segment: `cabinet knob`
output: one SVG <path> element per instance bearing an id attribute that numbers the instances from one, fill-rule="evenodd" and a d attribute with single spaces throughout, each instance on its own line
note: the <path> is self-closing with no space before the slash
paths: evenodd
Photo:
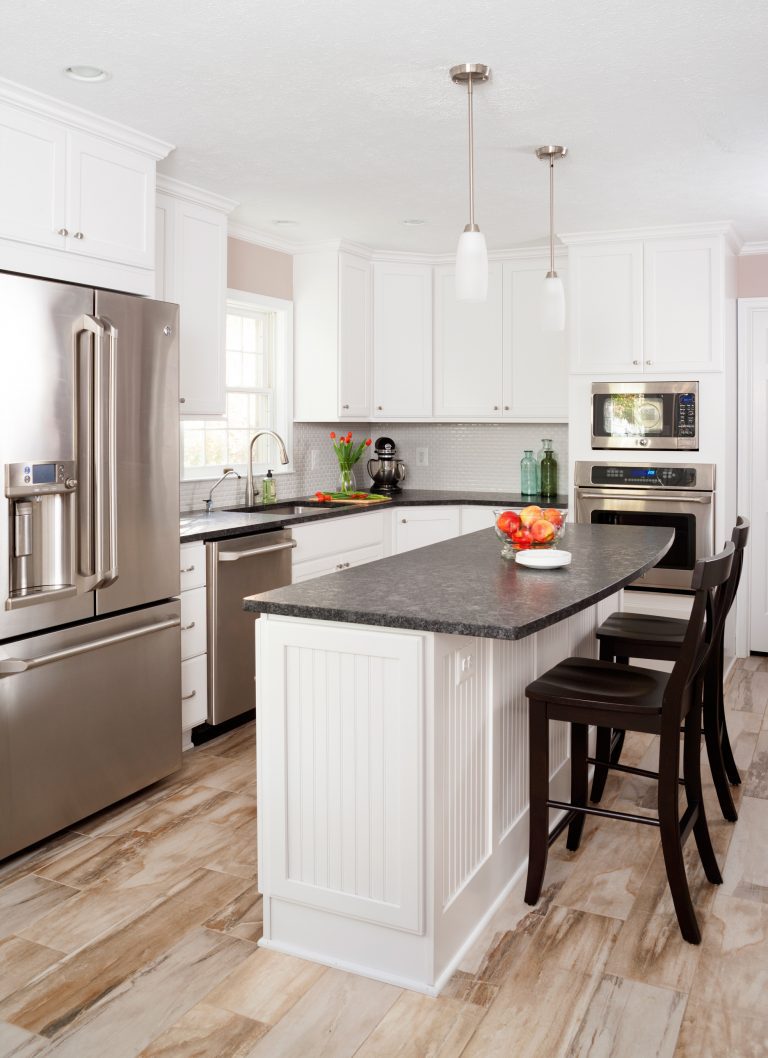
<path id="1" fill-rule="evenodd" d="M 349 404 L 345 404 L 343 405 L 342 406 L 343 410 L 349 410 Z"/>
<path id="2" fill-rule="evenodd" d="M 67 228 L 63 227 L 56 230 L 56 233 L 60 235 L 65 237 L 69 235 L 69 232 Z"/>
<path id="3" fill-rule="evenodd" d="M 506 411 L 510 410 L 510 406 L 506 405 L 504 407 L 505 412 Z"/>
<path id="4" fill-rule="evenodd" d="M 186 398 L 182 397 L 179 398 L 179 403 L 181 404 L 185 404 L 186 402 Z"/>
<path id="5" fill-rule="evenodd" d="M 499 410 L 499 406 L 498 405 L 494 405 L 493 408 L 494 411 L 498 411 Z"/>
<path id="6" fill-rule="evenodd" d="M 650 365 L 654 362 L 650 359 L 648 359 L 645 361 L 647 365 Z"/>
<path id="7" fill-rule="evenodd" d="M 401 520 L 402 525 L 403 524 L 407 524 L 407 519 L 403 518 Z"/>
<path id="8" fill-rule="evenodd" d="M 78 240 L 83 240 L 84 238 L 84 234 L 79 231 L 74 233 L 74 238 Z"/>
<path id="9" fill-rule="evenodd" d="M 383 406 L 379 405 L 378 407 L 377 405 L 377 410 L 379 411 L 383 410 Z"/>
<path id="10" fill-rule="evenodd" d="M 640 364 L 640 360 L 636 359 L 635 359 L 632 361 L 633 365 L 638 365 Z"/>

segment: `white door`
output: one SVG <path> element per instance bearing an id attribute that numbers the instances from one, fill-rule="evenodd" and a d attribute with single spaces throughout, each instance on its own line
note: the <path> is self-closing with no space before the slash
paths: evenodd
<path id="1" fill-rule="evenodd" d="M 571 340 L 571 367 L 573 371 L 599 374 L 603 372 L 639 373 L 643 371 L 642 307 L 643 303 L 643 246 L 641 242 L 572 246 L 569 251 L 569 329 Z"/>
<path id="2" fill-rule="evenodd" d="M 460 512 L 458 507 L 434 507 L 394 509 L 393 513 L 395 526 L 394 541 L 394 552 L 398 554 L 453 538 L 460 534 Z"/>
<path id="3" fill-rule="evenodd" d="M 153 159 L 139 152 L 84 133 L 72 132 L 68 134 L 67 167 L 67 223 L 70 233 L 67 248 L 84 255 L 141 267 L 154 268 L 155 178 L 155 164 Z"/>
<path id="4" fill-rule="evenodd" d="M 502 264 L 490 264 L 489 269 L 488 299 L 484 302 L 458 301 L 455 295 L 455 274 L 453 266 L 441 266 L 435 269 L 434 401 L 434 415 L 453 418 L 468 416 L 489 419 L 502 418 L 502 372 L 503 352 L 502 329 Z"/>
<path id="5" fill-rule="evenodd" d="M 395 417 L 430 417 L 432 412 L 432 267 L 427 265 L 406 265 L 378 263 L 373 265 L 373 358 L 374 372 L 373 419 L 384 419 Z"/>
<path id="6" fill-rule="evenodd" d="M 748 610 L 747 650 L 768 653 L 768 420 L 765 413 L 768 403 L 768 298 L 741 301 L 739 305 L 739 324 L 741 413 L 739 434 L 740 470 L 738 510 L 751 521 L 751 530 L 738 602 Z"/>
<path id="7" fill-rule="evenodd" d="M 703 237 L 694 239 L 664 239 L 645 241 L 644 248 L 644 363 L 646 372 L 720 370 L 722 365 L 723 327 L 723 255 L 720 237 Z"/>
<path id="8" fill-rule="evenodd" d="M 62 249 L 66 247 L 66 238 L 57 232 L 66 229 L 65 181 L 66 177 L 66 134 L 62 126 L 8 106 L 0 108 L 0 237 Z"/>
<path id="9" fill-rule="evenodd" d="M 370 413 L 370 345 L 370 266 L 368 262 L 351 254 L 340 253 L 339 260 L 339 411 L 342 418 L 352 419 L 367 418 Z"/>
<path id="10" fill-rule="evenodd" d="M 556 419 L 568 421 L 568 363 L 567 330 L 559 332 L 543 331 L 541 324 L 541 304 L 542 286 L 549 263 L 523 261 L 504 263 L 503 268 L 504 331 L 504 416 L 541 422 Z M 560 277 L 565 279 L 565 271 L 558 266 Z"/>

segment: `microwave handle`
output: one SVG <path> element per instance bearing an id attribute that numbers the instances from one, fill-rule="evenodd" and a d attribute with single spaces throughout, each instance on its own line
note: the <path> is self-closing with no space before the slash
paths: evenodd
<path id="1" fill-rule="evenodd" d="M 712 497 L 694 497 L 683 494 L 671 494 L 666 492 L 659 495 L 651 495 L 628 492 L 611 491 L 601 493 L 579 492 L 578 497 L 588 499 L 612 499 L 616 498 L 641 500 L 642 502 L 651 501 L 662 502 L 671 500 L 691 503 L 708 505 L 712 503 Z"/>

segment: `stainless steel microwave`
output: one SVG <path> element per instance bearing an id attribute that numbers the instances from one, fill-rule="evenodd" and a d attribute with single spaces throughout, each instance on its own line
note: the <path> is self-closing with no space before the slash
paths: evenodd
<path id="1" fill-rule="evenodd" d="M 697 382 L 662 382 L 594 383 L 591 390 L 592 449 L 661 450 L 699 450 L 699 387 Z"/>

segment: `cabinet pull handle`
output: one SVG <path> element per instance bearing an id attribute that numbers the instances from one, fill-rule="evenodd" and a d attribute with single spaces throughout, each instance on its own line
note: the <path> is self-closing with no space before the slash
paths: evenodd
<path id="1" fill-rule="evenodd" d="M 188 573 L 190 573 L 194 571 L 196 567 L 195 565 L 191 565 L 191 566 L 185 568 L 181 568 L 180 571 L 181 574 Z"/>
<path id="2" fill-rule="evenodd" d="M 74 233 L 74 238 L 78 240 L 83 240 L 84 238 L 84 234 L 79 231 Z"/>
<path id="3" fill-rule="evenodd" d="M 56 230 L 56 233 L 61 236 L 65 236 L 65 237 L 69 235 L 69 232 L 67 228 L 63 227 Z"/>
<path id="4" fill-rule="evenodd" d="M 193 690 L 192 692 L 186 695 L 182 695 L 181 701 L 185 701 L 190 700 L 196 697 L 196 690 Z"/>
<path id="5" fill-rule="evenodd" d="M 193 629 L 196 625 L 196 623 L 193 619 L 189 624 L 181 626 L 181 630 L 184 631 Z"/>

